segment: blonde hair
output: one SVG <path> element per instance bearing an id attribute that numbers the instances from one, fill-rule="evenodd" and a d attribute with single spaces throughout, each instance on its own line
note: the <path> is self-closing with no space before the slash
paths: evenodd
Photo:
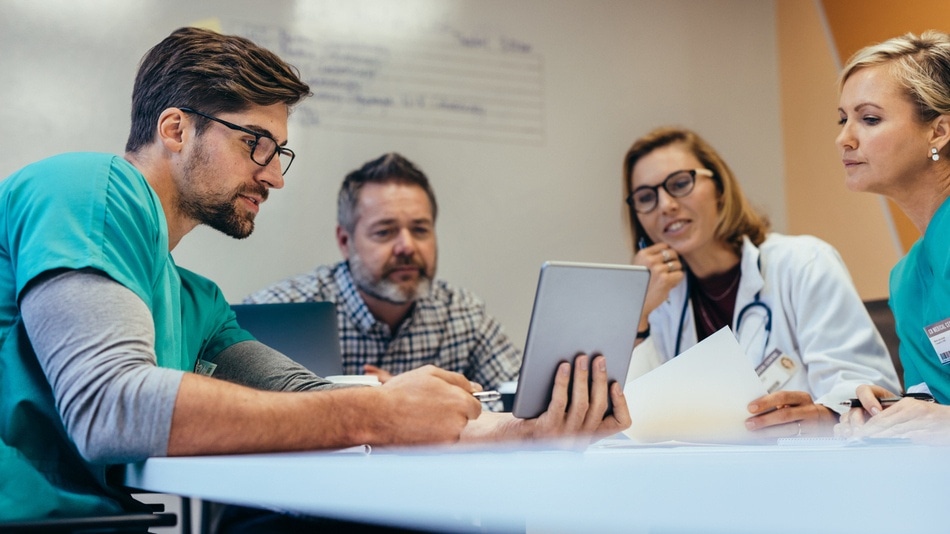
<path id="1" fill-rule="evenodd" d="M 693 131 L 684 128 L 672 127 L 659 127 L 634 142 L 624 158 L 624 199 L 632 193 L 632 176 L 633 170 L 639 160 L 655 150 L 671 145 L 681 145 L 701 162 L 703 166 L 714 173 L 713 178 L 717 186 L 719 206 L 719 213 L 714 236 L 719 240 L 729 245 L 740 256 L 744 236 L 748 236 L 752 243 L 758 246 L 764 241 L 770 226 L 768 219 L 754 210 L 744 195 L 732 171 L 715 149 Z M 641 237 L 649 240 L 632 205 L 627 210 L 633 241 L 634 251 L 639 250 L 639 242 Z"/>
<path id="2" fill-rule="evenodd" d="M 940 115 L 950 114 L 950 35 L 939 31 L 929 29 L 918 36 L 912 33 L 897 37 L 863 48 L 849 58 L 838 79 L 839 93 L 848 78 L 860 69 L 881 65 L 885 65 L 898 83 L 906 92 L 907 96 L 918 106 L 918 119 L 923 122 L 928 122 Z"/>

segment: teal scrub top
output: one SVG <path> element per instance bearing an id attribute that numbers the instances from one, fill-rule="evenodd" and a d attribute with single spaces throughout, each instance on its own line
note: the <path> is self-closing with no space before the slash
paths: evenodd
<path id="1" fill-rule="evenodd" d="M 897 331 L 900 342 L 900 356 L 904 369 L 905 386 L 911 386 L 925 382 L 938 402 L 950 405 L 950 354 L 944 354 L 942 362 L 925 330 L 927 326 L 950 319 L 950 199 L 943 202 L 931 220 L 925 233 L 892 270 L 890 278 L 890 305 L 895 316 Z"/>
<path id="2" fill-rule="evenodd" d="M 214 283 L 175 265 L 168 248 L 167 225 L 158 196 L 137 169 L 120 157 L 106 154 L 76 153 L 51 157 L 28 166 L 0 182 L 0 396 L 0 520 L 23 518 L 103 514 L 134 506 L 127 494 L 110 489 L 105 482 L 106 466 L 85 462 L 69 439 L 55 406 L 51 389 L 39 365 L 19 315 L 18 302 L 30 281 L 49 270 L 93 268 L 106 274 L 138 295 L 151 311 L 155 327 L 158 366 L 191 372 L 199 358 L 209 360 L 226 347 L 253 337 L 238 327 L 226 299 Z M 18 498 L 27 490 L 34 498 Z"/>

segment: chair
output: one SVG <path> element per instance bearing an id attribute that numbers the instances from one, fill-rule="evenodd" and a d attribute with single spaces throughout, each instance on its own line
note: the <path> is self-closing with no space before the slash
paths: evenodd
<path id="1" fill-rule="evenodd" d="M 896 332 L 896 328 L 895 319 L 886 299 L 877 299 L 864 301 L 865 306 L 869 313 L 871 318 L 882 337 L 886 345 L 898 376 L 902 390 L 904 386 L 903 367 L 899 357 L 899 339 Z"/>
<path id="2" fill-rule="evenodd" d="M 150 505 L 154 513 L 133 513 L 75 518 L 50 518 L 34 520 L 7 522 L 0 522 L 0 532 L 7 534 L 35 533 L 54 534 L 66 533 L 75 534 L 146 534 L 150 528 L 165 527 L 173 527 L 177 525 L 177 516 L 172 513 L 164 513 L 164 505 Z"/>

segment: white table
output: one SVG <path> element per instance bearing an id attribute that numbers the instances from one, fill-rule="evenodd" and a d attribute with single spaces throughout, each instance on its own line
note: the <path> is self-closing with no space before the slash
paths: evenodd
<path id="1" fill-rule="evenodd" d="M 424 448 L 398 451 L 374 451 L 370 455 L 339 453 L 307 453 L 149 459 L 126 467 L 126 485 L 146 490 L 338 518 L 444 530 L 475 530 L 547 532 L 789 532 L 932 532 L 950 529 L 950 449 L 908 445 L 796 446 L 709 446 L 590 449 L 584 453 L 542 450 Z"/>

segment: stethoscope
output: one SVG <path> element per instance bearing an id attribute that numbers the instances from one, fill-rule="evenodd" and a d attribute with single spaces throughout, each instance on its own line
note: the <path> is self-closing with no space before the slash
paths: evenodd
<path id="1" fill-rule="evenodd" d="M 765 342 L 763 346 L 763 355 L 768 346 L 772 327 L 772 313 L 770 307 L 765 303 L 761 301 L 761 290 L 756 293 L 753 301 L 745 305 L 740 311 L 736 320 L 735 334 L 738 339 L 743 320 L 748 313 L 756 308 L 760 308 L 764 312 L 765 322 L 764 326 L 765 336 Z M 680 350 L 685 319 L 691 293 L 691 284 L 689 274 L 686 275 L 687 280 L 686 293 L 681 313 L 677 335 L 674 356 L 679 355 Z M 757 258 L 757 266 L 761 275 L 761 258 Z"/>

